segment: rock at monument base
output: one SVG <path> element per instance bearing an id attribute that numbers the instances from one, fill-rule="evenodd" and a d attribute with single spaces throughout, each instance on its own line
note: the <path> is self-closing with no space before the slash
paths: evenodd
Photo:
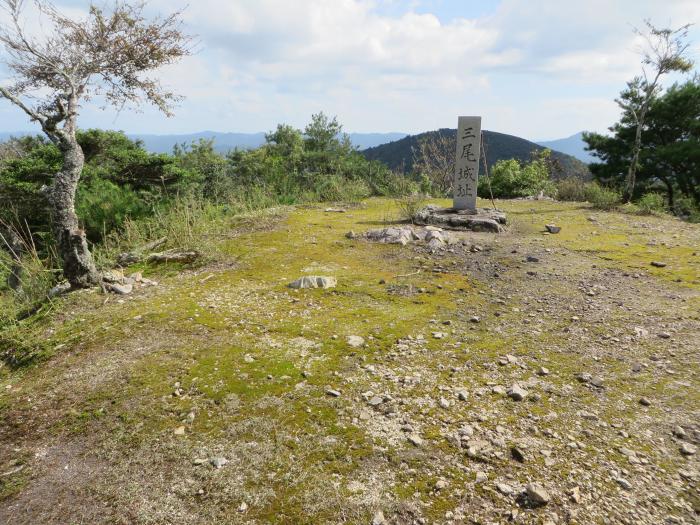
<path id="1" fill-rule="evenodd" d="M 316 276 L 304 276 L 289 284 L 288 287 L 295 289 L 322 288 L 324 289 L 336 287 L 337 281 L 334 277 Z"/>
<path id="2" fill-rule="evenodd" d="M 489 232 L 498 233 L 503 231 L 503 227 L 506 223 L 506 215 L 498 210 L 480 208 L 474 213 L 470 213 L 465 210 L 456 210 L 453 208 L 442 208 L 434 205 L 430 205 L 418 211 L 414 217 L 414 223 L 421 225 L 436 225 L 442 228 L 460 230 L 468 230 L 480 232 Z"/>

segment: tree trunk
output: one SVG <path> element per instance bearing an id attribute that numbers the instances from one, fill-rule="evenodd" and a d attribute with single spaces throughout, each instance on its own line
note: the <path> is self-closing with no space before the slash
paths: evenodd
<path id="1" fill-rule="evenodd" d="M 669 179 L 665 178 L 662 179 L 665 184 L 667 188 L 667 193 L 669 204 L 669 209 L 673 211 L 675 206 L 675 202 L 673 185 Z"/>
<path id="2" fill-rule="evenodd" d="M 86 288 L 99 283 L 99 275 L 96 269 L 86 241 L 85 232 L 79 228 L 78 220 L 74 206 L 77 187 L 82 171 L 84 163 L 84 157 L 83 152 L 74 135 L 66 133 L 62 136 L 58 145 L 63 158 L 63 167 L 56 175 L 48 193 L 52 216 L 53 228 L 59 254 L 63 261 L 63 271 L 72 288 Z"/>
<path id="3" fill-rule="evenodd" d="M 8 252 L 12 261 L 10 269 L 10 273 L 7 278 L 7 284 L 10 289 L 17 291 L 21 290 L 22 284 L 22 266 L 21 259 L 23 251 L 23 242 L 15 230 L 12 226 L 0 227 L 0 235 L 2 235 L 2 248 L 5 248 Z"/>
<path id="4" fill-rule="evenodd" d="M 623 202 L 626 203 L 630 202 L 633 196 L 636 183 L 636 174 L 641 148 L 641 141 L 642 129 L 647 108 L 643 107 L 640 113 L 640 116 L 637 125 L 633 147 L 633 153 L 631 162 L 628 171 L 625 188 L 623 195 Z"/>

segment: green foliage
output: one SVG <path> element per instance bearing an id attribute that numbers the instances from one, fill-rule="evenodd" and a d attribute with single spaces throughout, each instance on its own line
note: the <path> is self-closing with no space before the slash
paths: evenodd
<path id="1" fill-rule="evenodd" d="M 556 199 L 562 201 L 583 202 L 587 201 L 587 186 L 591 184 L 579 178 L 574 177 L 570 177 L 557 181 L 556 186 Z"/>
<path id="2" fill-rule="evenodd" d="M 395 200 L 399 212 L 400 218 L 403 220 L 413 222 L 414 219 L 419 210 L 424 207 L 426 200 L 425 196 L 418 193 L 406 195 Z"/>
<path id="3" fill-rule="evenodd" d="M 537 154 L 529 163 L 522 163 L 515 159 L 500 161 L 493 166 L 490 175 L 491 190 L 496 198 L 511 198 L 535 196 L 541 193 L 550 194 L 554 192 L 554 184 L 551 180 L 550 166 L 549 161 L 551 153 L 548 149 Z M 485 195 L 489 194 L 488 182 L 484 176 L 479 178 L 478 194 Z"/>
<path id="4" fill-rule="evenodd" d="M 587 202 L 590 202 L 594 208 L 605 210 L 610 210 L 614 209 L 621 204 L 622 195 L 620 191 L 604 187 L 594 182 L 586 185 L 585 197 Z"/>
<path id="5" fill-rule="evenodd" d="M 637 172 L 637 182 L 633 199 L 638 200 L 648 193 L 664 191 L 669 208 L 680 215 L 687 216 L 693 215 L 695 209 L 700 210 L 700 77 L 682 84 L 674 84 L 664 93 L 655 93 L 652 97 L 642 133 L 642 145 Z M 619 122 L 610 127 L 611 135 L 591 133 L 583 134 L 589 148 L 601 161 L 590 166 L 596 180 L 606 185 L 620 189 L 624 187 L 635 137 L 636 121 L 631 109 L 634 105 L 635 93 L 633 86 L 622 93 L 620 99 L 629 103 Z M 676 202 L 682 202 L 683 206 L 677 206 Z"/>
<path id="6" fill-rule="evenodd" d="M 122 226 L 127 218 L 136 219 L 147 216 L 151 210 L 147 203 L 149 199 L 146 192 L 138 193 L 132 189 L 128 185 L 120 186 L 108 180 L 93 177 L 79 187 L 76 197 L 76 212 L 80 218 L 89 239 L 96 242 L 102 239 L 106 233 L 113 231 Z"/>
<path id="7" fill-rule="evenodd" d="M 665 213 L 667 210 L 666 203 L 663 195 L 653 192 L 645 194 L 634 203 L 638 214 L 652 215 Z"/>
<path id="8" fill-rule="evenodd" d="M 592 204 L 595 208 L 607 210 L 613 209 L 619 205 L 621 201 L 621 196 L 620 192 L 614 189 L 607 188 L 594 181 L 587 182 L 577 178 L 567 178 L 556 182 L 556 198 L 561 201 L 588 202 Z"/>
<path id="9" fill-rule="evenodd" d="M 318 113 L 303 131 L 284 125 L 269 133 L 263 146 L 253 150 L 237 150 L 224 157 L 216 152 L 211 141 L 177 145 L 172 154 L 150 154 L 141 144 L 116 131 L 89 130 L 78 132 L 78 140 L 85 154 L 85 164 L 76 196 L 76 211 L 101 267 L 109 267 L 117 254 L 143 245 L 156 238 L 167 237 L 168 247 L 211 252 L 215 236 L 225 234 L 231 216 L 277 206 L 323 201 L 355 202 L 372 195 L 391 196 L 412 194 L 418 190 L 416 182 L 393 172 L 379 162 L 367 160 L 353 148 L 337 119 Z M 25 309 L 44 300 L 56 276 L 52 253 L 51 220 L 42 187 L 50 185 L 62 162 L 59 150 L 49 141 L 33 137 L 13 140 L 0 146 L 0 220 L 27 226 L 27 239 L 38 248 L 25 264 L 23 291 L 11 300 Z M 0 261 L 0 280 L 7 276 L 12 262 L 7 258 Z"/>

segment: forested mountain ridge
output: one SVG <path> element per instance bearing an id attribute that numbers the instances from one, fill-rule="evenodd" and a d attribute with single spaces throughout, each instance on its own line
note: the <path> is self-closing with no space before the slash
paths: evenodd
<path id="1" fill-rule="evenodd" d="M 413 165 L 413 151 L 417 148 L 420 141 L 446 135 L 452 138 L 452 144 L 457 133 L 455 129 L 444 128 L 439 130 L 427 132 L 416 135 L 411 135 L 399 140 L 367 149 L 362 152 L 367 159 L 382 161 L 392 169 L 409 173 Z M 524 162 L 530 160 L 533 154 L 546 149 L 535 143 L 519 137 L 502 133 L 490 131 L 483 131 L 485 152 L 488 166 L 491 166 L 500 160 L 517 159 Z M 561 166 L 561 172 L 554 175 L 558 178 L 573 176 L 589 179 L 591 175 L 586 164 L 571 156 L 557 151 L 552 151 L 552 156 Z M 479 168 L 483 173 L 483 162 Z"/>

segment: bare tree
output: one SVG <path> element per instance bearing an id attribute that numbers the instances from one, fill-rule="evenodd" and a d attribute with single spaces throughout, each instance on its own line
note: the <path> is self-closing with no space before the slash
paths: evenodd
<path id="1" fill-rule="evenodd" d="M 447 195 L 452 189 L 454 175 L 455 157 L 455 136 L 448 133 L 438 132 L 427 135 L 419 140 L 417 147 L 413 149 L 413 171 L 427 176 L 434 188 L 438 190 L 441 195 Z"/>
<path id="2" fill-rule="evenodd" d="M 646 44 L 642 52 L 642 75 L 637 77 L 628 83 L 628 88 L 634 95 L 619 99 L 618 103 L 623 110 L 628 110 L 633 117 L 636 128 L 636 132 L 632 152 L 632 157 L 627 174 L 623 200 L 628 203 L 632 198 L 636 182 L 636 174 L 641 148 L 642 131 L 649 108 L 660 86 L 660 78 L 671 72 L 687 72 L 693 67 L 693 62 L 687 57 L 689 45 L 686 41 L 690 24 L 675 29 L 667 28 L 659 29 L 652 25 L 650 21 L 646 20 L 644 30 L 635 29 L 635 33 L 643 38 Z"/>
<path id="3" fill-rule="evenodd" d="M 0 6 L 7 11 L 9 22 L 0 26 L 0 41 L 6 52 L 6 64 L 14 75 L 10 85 L 0 87 L 0 95 L 24 111 L 29 117 L 58 148 L 62 154 L 63 166 L 45 191 L 51 209 L 53 230 L 58 252 L 62 259 L 64 274 L 73 288 L 87 287 L 99 282 L 99 277 L 74 208 L 75 194 L 84 164 L 83 152 L 76 139 L 77 121 L 81 102 L 97 98 L 120 109 L 129 104 L 137 106 L 148 101 L 169 116 L 177 96 L 162 88 L 158 80 L 146 75 L 153 70 L 176 61 L 190 52 L 190 39 L 181 31 L 180 12 L 150 20 L 145 17 L 143 2 L 132 4 L 117 0 L 104 9 L 91 4 L 84 19 L 70 19 L 45 0 L 32 0 L 34 7 L 49 24 L 41 38 L 30 35 L 23 24 L 27 17 L 23 0 L 0 0 Z"/>

